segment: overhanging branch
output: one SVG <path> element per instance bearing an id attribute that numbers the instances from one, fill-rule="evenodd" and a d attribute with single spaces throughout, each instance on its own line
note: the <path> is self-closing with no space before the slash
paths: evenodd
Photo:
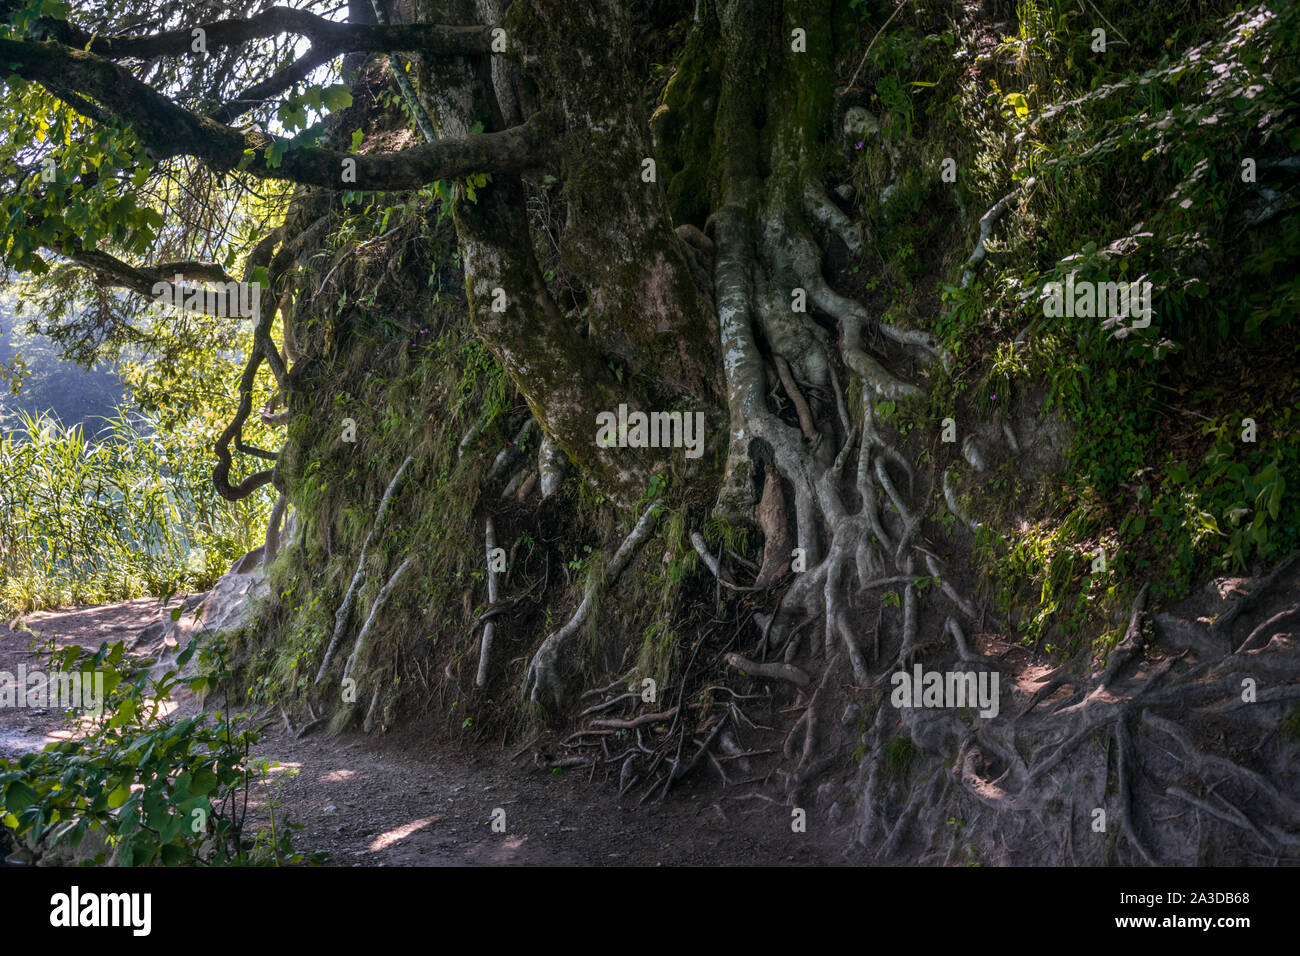
<path id="1" fill-rule="evenodd" d="M 351 52 L 419 51 L 428 55 L 461 56 L 491 53 L 491 26 L 455 26 L 436 24 L 368 24 L 335 22 L 303 10 L 275 6 L 247 19 L 210 20 L 189 27 L 141 36 L 122 35 L 98 37 L 67 22 L 48 18 L 41 21 L 47 35 L 66 45 L 109 59 L 130 58 L 143 59 L 194 54 L 195 30 L 202 30 L 204 48 L 208 50 L 286 34 L 305 36 L 320 53 L 331 56 Z"/>
<path id="2" fill-rule="evenodd" d="M 166 283 L 173 300 L 180 294 L 173 281 L 178 276 L 187 281 L 228 283 L 236 281 L 217 263 L 190 260 L 161 263 L 145 268 L 133 266 L 103 251 L 76 248 L 67 255 L 74 262 L 95 272 L 106 284 L 129 289 L 151 300 L 157 298 L 156 284 Z M 194 308 L 207 314 L 230 315 L 230 311 L 208 313 L 205 299 L 195 299 Z"/>
<path id="3" fill-rule="evenodd" d="M 91 53 L 53 43 L 0 39 L 0 59 L 8 63 L 13 73 L 43 86 L 58 97 L 58 88 L 75 87 L 109 113 L 131 125 L 156 160 L 188 154 L 223 172 L 241 169 L 253 177 L 317 186 L 334 191 L 389 191 L 418 189 L 440 179 L 453 179 L 473 174 L 517 171 L 543 163 L 546 120 L 540 113 L 521 125 L 503 131 L 437 142 L 382 155 L 356 155 L 318 147 L 294 147 L 291 141 L 254 130 L 240 131 L 182 108 L 116 64 Z M 278 166 L 267 162 L 272 153 L 279 154 Z"/>

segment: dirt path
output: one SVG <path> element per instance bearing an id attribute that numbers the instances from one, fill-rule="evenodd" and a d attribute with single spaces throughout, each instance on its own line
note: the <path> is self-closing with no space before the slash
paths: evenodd
<path id="1" fill-rule="evenodd" d="M 275 799 L 277 823 L 286 817 L 305 827 L 293 837 L 297 850 L 328 850 L 330 866 L 464 865 L 837 865 L 848 862 L 809 816 L 809 833 L 792 833 L 790 809 L 757 797 L 737 799 L 705 787 L 682 786 L 664 805 L 641 807 L 619 804 L 615 792 L 588 783 L 584 773 L 553 774 L 512 764 L 505 755 L 471 756 L 434 751 L 425 741 L 407 739 L 397 742 L 354 734 L 331 738 L 314 734 L 298 740 L 278 719 L 268 724 L 256 755 L 279 763 L 268 785 L 253 793 L 249 809 L 256 826 L 268 823 L 267 798 Z M 156 602 L 144 599 L 116 605 L 30 614 L 16 632 L 0 625 L 0 670 L 16 674 L 19 665 L 39 666 L 29 647 L 52 638 L 58 648 L 76 643 L 93 652 L 102 641 L 131 640 L 159 617 Z M 16 757 L 69 734 L 64 716 L 54 708 L 0 708 L 0 757 Z M 505 832 L 493 832 L 492 817 L 497 809 L 505 812 Z M 181 699 L 177 714 L 190 710 L 193 704 Z M 150 649 L 144 644 L 132 654 L 143 657 Z"/>

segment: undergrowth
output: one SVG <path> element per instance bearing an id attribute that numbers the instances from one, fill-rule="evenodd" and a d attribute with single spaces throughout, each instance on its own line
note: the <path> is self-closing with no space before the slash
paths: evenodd
<path id="1" fill-rule="evenodd" d="M 997 534 L 980 534 L 979 561 L 1005 609 L 1016 611 L 1024 641 L 1073 652 L 1085 634 L 1103 651 L 1141 580 L 1151 580 L 1156 599 L 1178 597 L 1205 574 L 1253 571 L 1300 547 L 1300 451 L 1294 441 L 1300 398 L 1295 371 L 1300 220 L 1285 172 L 1300 148 L 1293 108 L 1300 20 L 1293 5 L 1265 4 L 1235 11 L 1226 3 L 1190 16 L 1182 5 L 1073 4 L 1054 0 L 1020 0 L 1007 35 L 999 37 L 952 5 L 902 17 L 868 55 L 882 140 L 866 145 L 850 170 L 867 219 L 866 297 L 876 296 L 884 320 L 932 329 L 956 358 L 951 372 L 931 375 L 929 397 L 910 408 L 903 420 L 935 429 L 950 415 L 961 425 L 1020 414 L 1021 445 L 1033 445 L 1055 421 L 1069 438 L 1060 467 L 1034 502 L 1015 462 L 965 487 Z M 1048 314 L 1044 290 L 1072 275 L 1076 281 L 1151 282 L 1153 310 L 1149 327 L 1095 317 Z M 982 274 L 966 289 L 958 282 L 979 215 L 1019 184 L 1023 190 L 995 228 Z M 935 221 L 959 218 L 972 230 L 959 239 L 937 236 Z M 938 163 L 950 155 L 958 161 L 957 183 L 942 182 Z M 953 216 L 916 216 L 922 207 L 948 207 Z M 890 159 L 890 144 L 909 157 L 901 170 Z M 1098 26 L 1108 34 L 1107 50 L 1095 50 Z M 939 277 L 931 300 L 922 277 Z"/>

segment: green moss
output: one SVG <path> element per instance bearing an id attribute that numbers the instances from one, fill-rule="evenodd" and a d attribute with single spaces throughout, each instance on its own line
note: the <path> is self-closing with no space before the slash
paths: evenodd
<path id="1" fill-rule="evenodd" d="M 1285 739 L 1294 742 L 1300 742 L 1300 705 L 1294 705 L 1287 717 L 1282 721 L 1279 727 L 1280 732 Z"/>
<path id="2" fill-rule="evenodd" d="M 905 778 L 909 771 L 917 754 L 916 748 L 910 739 L 903 737 L 896 737 L 890 741 L 886 747 L 884 765 L 886 773 L 892 777 Z"/>
<path id="3" fill-rule="evenodd" d="M 721 79 L 716 64 L 716 36 L 713 30 L 713 18 L 709 17 L 690 33 L 682 56 L 663 92 L 658 106 L 651 118 L 652 133 L 662 173 L 667 178 L 666 189 L 673 225 L 689 223 L 702 228 L 709 213 L 708 173 L 714 137 L 714 113 L 717 106 Z"/>

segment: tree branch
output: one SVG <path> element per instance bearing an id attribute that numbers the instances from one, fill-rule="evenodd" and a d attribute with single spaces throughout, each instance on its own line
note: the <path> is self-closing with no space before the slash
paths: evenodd
<path id="1" fill-rule="evenodd" d="M 74 86 L 114 116 L 130 124 L 156 160 L 189 154 L 222 171 L 242 169 L 253 177 L 317 186 L 336 191 L 356 190 L 385 191 L 418 189 L 437 180 L 482 173 L 516 171 L 541 164 L 546 156 L 543 146 L 547 120 L 539 113 L 521 125 L 503 131 L 438 142 L 382 155 L 355 155 L 318 147 L 294 147 L 291 141 L 255 130 L 240 131 L 182 108 L 116 64 L 88 52 L 49 43 L 0 39 L 0 60 L 8 61 L 12 73 L 42 85 L 57 97 L 59 87 Z M 271 166 L 267 161 L 272 152 L 280 154 L 279 165 Z M 355 165 L 353 176 L 344 177 L 346 160 Z"/>
<path id="2" fill-rule="evenodd" d="M 323 56 L 352 52 L 417 51 L 436 56 L 463 56 L 491 53 L 491 26 L 452 26 L 437 24 L 368 24 L 335 22 L 300 9 L 273 7 L 247 19 L 211 20 L 184 28 L 140 36 L 123 35 L 98 37 L 65 21 L 46 18 L 40 22 L 47 35 L 66 45 L 110 59 L 129 58 L 142 59 L 193 54 L 194 29 L 202 29 L 206 50 L 287 34 L 304 35 Z"/>
<path id="3" fill-rule="evenodd" d="M 174 295 L 176 291 L 173 281 L 177 275 L 189 281 L 236 282 L 219 264 L 199 261 L 182 261 L 162 263 L 147 268 L 133 266 L 103 251 L 76 247 L 67 255 L 72 261 L 93 271 L 110 285 L 127 288 L 152 300 L 157 296 L 153 288 L 160 282 L 166 282 Z M 206 307 L 200 307 L 199 311 L 207 312 Z M 198 306 L 206 305 L 195 301 Z"/>
<path id="4" fill-rule="evenodd" d="M 284 92 L 295 84 L 303 81 L 317 68 L 330 60 L 331 54 L 313 47 L 282 70 L 263 81 L 247 88 L 217 109 L 206 115 L 216 122 L 226 124 L 267 100 Z"/>

